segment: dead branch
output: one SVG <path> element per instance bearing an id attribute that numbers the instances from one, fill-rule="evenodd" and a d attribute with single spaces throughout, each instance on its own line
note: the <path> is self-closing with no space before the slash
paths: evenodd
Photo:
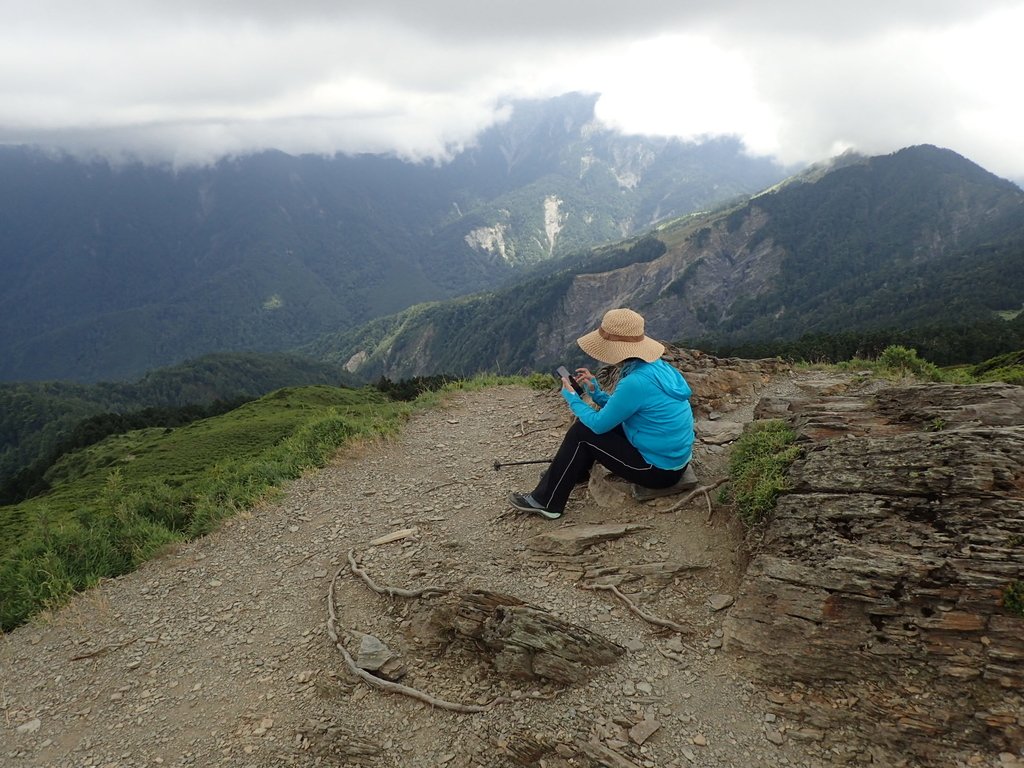
<path id="1" fill-rule="evenodd" d="M 340 651 L 348 669 L 351 673 L 372 687 L 410 697 L 434 707 L 458 713 L 476 713 L 488 711 L 496 705 L 512 701 L 505 697 L 496 697 L 486 705 L 473 705 L 450 702 L 436 698 L 420 690 L 377 677 L 358 667 L 340 640 L 337 630 L 337 618 L 335 608 L 335 592 L 337 580 L 344 569 L 344 565 L 333 576 L 329 590 L 327 631 L 336 648 Z M 352 562 L 351 550 L 349 556 Z"/>
<path id="2" fill-rule="evenodd" d="M 524 437 L 531 434 L 548 430 L 551 427 L 545 426 L 536 428 L 528 431 L 522 431 L 518 434 L 514 434 L 513 437 L 516 438 Z"/>
<path id="3" fill-rule="evenodd" d="M 293 563 L 285 566 L 284 570 L 289 570 L 302 564 L 314 557 L 316 553 L 310 553 Z"/>
<path id="4" fill-rule="evenodd" d="M 70 657 L 69 661 L 76 661 L 99 656 L 109 652 L 115 650 L 131 645 L 138 640 L 140 636 L 138 636 L 118 644 L 109 644 L 88 652 Z"/>
<path id="5" fill-rule="evenodd" d="M 585 741 L 578 739 L 575 744 L 581 752 L 591 760 L 602 766 L 608 766 L 608 768 L 639 768 L 638 764 L 621 753 L 597 741 Z"/>
<path id="6" fill-rule="evenodd" d="M 610 591 L 626 604 L 629 609 L 641 618 L 650 623 L 659 626 L 684 634 L 690 631 L 678 624 L 670 620 L 661 618 L 646 612 L 638 606 L 614 585 L 610 584 L 585 584 L 580 585 L 582 589 L 593 590 Z"/>
<path id="7" fill-rule="evenodd" d="M 664 657 L 677 662 L 685 664 L 688 663 L 686 658 L 679 654 L 671 651 L 666 650 L 656 645 L 656 650 Z M 683 647 L 692 652 L 697 653 L 696 649 L 684 644 Z"/>
<path id="8" fill-rule="evenodd" d="M 416 590 L 411 590 L 389 586 L 383 587 L 377 585 L 364 569 L 358 566 L 354 556 L 354 549 L 349 549 L 348 554 L 348 560 L 352 573 L 358 576 L 370 589 L 379 594 L 395 597 L 413 598 L 424 597 L 435 597 L 449 593 L 450 589 L 434 586 L 429 586 Z"/>

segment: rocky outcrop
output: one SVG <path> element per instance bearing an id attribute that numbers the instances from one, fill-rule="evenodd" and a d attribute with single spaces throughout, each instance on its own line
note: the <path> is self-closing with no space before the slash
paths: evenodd
<path id="1" fill-rule="evenodd" d="M 790 369 L 789 364 L 782 360 L 773 358 L 756 360 L 733 358 L 718 358 L 698 350 L 682 348 L 663 341 L 665 348 L 662 358 L 683 373 L 694 394 L 691 400 L 695 419 L 702 420 L 716 419 L 720 414 L 734 410 L 741 403 L 752 401 L 773 375 Z M 603 367 L 597 375 L 603 389 L 612 392 L 620 374 L 620 365 Z"/>
<path id="2" fill-rule="evenodd" d="M 461 595 L 452 620 L 454 631 L 459 638 L 470 640 L 472 644 L 490 655 L 497 673 L 519 679 L 550 681 L 562 684 L 579 683 L 588 678 L 595 667 L 612 664 L 625 652 L 624 648 L 596 633 L 581 626 L 567 622 L 538 607 L 529 605 L 510 595 L 483 590 L 477 590 Z"/>
<path id="3" fill-rule="evenodd" d="M 1000 385 L 966 387 L 931 385 L 887 388 L 874 393 L 832 393 L 791 400 L 762 401 L 755 416 L 788 420 L 806 451 L 789 472 L 790 490 L 781 496 L 725 625 L 726 650 L 746 654 L 761 678 L 773 686 L 772 701 L 792 719 L 803 722 L 802 737 L 823 740 L 840 725 L 855 729 L 879 748 L 918 760 L 939 762 L 951 749 L 978 748 L 1018 752 L 1024 748 L 1024 618 L 1008 595 L 1024 578 L 1024 388 Z"/>

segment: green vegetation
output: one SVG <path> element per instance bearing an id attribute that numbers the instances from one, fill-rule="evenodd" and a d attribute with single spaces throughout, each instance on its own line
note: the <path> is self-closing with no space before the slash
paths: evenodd
<path id="1" fill-rule="evenodd" d="M 980 382 L 999 381 L 1012 384 L 1024 385 L 1024 349 L 998 356 L 972 367 L 968 373 Z"/>
<path id="2" fill-rule="evenodd" d="M 706 337 L 680 341 L 680 346 L 702 349 L 717 356 L 752 358 L 774 357 L 818 363 L 836 363 L 853 359 L 876 359 L 887 347 L 895 345 L 916 349 L 920 356 L 940 366 L 964 364 L 978 364 L 1009 352 L 1024 348 L 1024 315 L 1011 322 L 988 319 L 957 325 L 945 324 L 871 330 L 849 330 L 838 332 L 820 332 L 805 334 L 794 340 L 776 339 L 756 342 L 728 343 L 719 338 Z"/>
<path id="3" fill-rule="evenodd" d="M 1022 353 L 1001 356 L 1002 363 L 993 365 L 992 360 L 973 367 L 957 366 L 941 368 L 919 357 L 916 350 L 896 345 L 887 348 L 874 360 L 856 359 L 835 364 L 838 370 L 867 370 L 884 377 L 910 378 L 921 381 L 963 384 L 998 382 L 1014 384 L 1024 383 L 1024 365 L 1007 361 L 1020 358 Z M 934 429 L 941 429 L 943 425 L 936 425 Z"/>
<path id="4" fill-rule="evenodd" d="M 293 354 L 226 353 L 209 355 L 166 368 L 151 371 L 135 382 L 109 382 L 89 385 L 66 382 L 44 382 L 0 384 L 0 489 L 0 504 L 9 503 L 13 496 L 23 495 L 37 485 L 38 477 L 62 452 L 95 442 L 94 437 L 146 426 L 175 426 L 220 412 L 283 387 L 320 384 L 351 385 L 356 382 L 338 366 Z"/>
<path id="5" fill-rule="evenodd" d="M 1022 617 L 1024 617 L 1024 582 L 1020 581 L 1013 581 L 1008 585 L 1003 594 L 1002 603 L 1003 607 L 1012 614 Z"/>
<path id="6" fill-rule="evenodd" d="M 157 426 L 167 428 L 180 427 L 203 418 L 207 418 L 227 412 L 242 405 L 248 398 L 240 398 L 230 402 L 218 400 L 206 406 L 192 405 L 176 408 L 147 408 L 127 414 L 105 413 L 85 418 L 76 425 L 69 435 L 61 439 L 44 455 L 25 468 L 0 483 L 0 506 L 17 503 L 50 490 L 45 477 L 49 469 L 65 454 L 88 447 L 109 436 Z"/>
<path id="7" fill-rule="evenodd" d="M 945 380 L 945 376 L 936 365 L 920 358 L 916 350 L 894 345 L 885 349 L 878 359 L 878 364 L 884 371 L 902 377 L 910 377 L 926 381 L 937 382 Z"/>
<path id="8" fill-rule="evenodd" d="M 282 389 L 225 414 L 177 428 L 144 429 L 117 435 L 61 458 L 45 474 L 52 491 L 15 505 L 0 507 L 0 628 L 11 629 L 41 610 L 61 604 L 74 592 L 86 589 L 100 579 L 128 572 L 167 546 L 205 534 L 225 518 L 262 500 L 277 486 L 324 462 L 339 446 L 351 440 L 389 434 L 396 430 L 412 406 L 392 401 L 379 392 L 316 386 Z"/>
<path id="9" fill-rule="evenodd" d="M 748 248 L 767 240 L 783 250 L 779 274 L 768 290 L 736 300 L 718 333 L 735 341 L 795 337 L 808 332 L 918 327 L 940 317 L 950 323 L 968 324 L 986 317 L 997 319 L 997 311 L 1020 308 L 1024 290 L 1024 220 L 1020 216 L 1021 192 L 1015 185 L 999 179 L 952 152 L 931 147 L 916 147 L 835 170 L 812 183 L 786 185 L 774 193 L 758 196 L 728 217 L 726 226 L 738 227 L 741 220 L 757 211 L 765 222 Z"/>
<path id="10" fill-rule="evenodd" d="M 748 527 L 753 527 L 765 520 L 773 508 L 778 494 L 787 488 L 785 471 L 800 454 L 800 448 L 794 445 L 795 434 L 782 420 L 766 420 L 751 423 L 733 447 L 730 458 L 729 477 L 725 498 L 735 504 L 736 512 Z"/>

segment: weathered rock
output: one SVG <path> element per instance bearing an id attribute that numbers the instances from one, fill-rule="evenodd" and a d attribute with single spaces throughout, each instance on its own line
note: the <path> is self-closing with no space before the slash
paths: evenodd
<path id="1" fill-rule="evenodd" d="M 365 759 L 369 759 L 379 755 L 382 751 L 381 746 L 362 733 L 330 720 L 311 720 L 296 729 L 297 745 L 301 751 L 324 758 L 333 763 L 339 762 L 360 764 Z"/>
<path id="2" fill-rule="evenodd" d="M 595 667 L 611 664 L 626 652 L 623 647 L 586 628 L 561 620 L 540 608 L 529 605 L 509 595 L 479 590 L 461 595 L 453 619 L 454 630 L 460 636 L 472 640 L 475 646 L 493 653 L 493 665 L 499 673 L 523 679 L 545 679 L 564 684 L 576 683 L 586 679 Z"/>
<path id="3" fill-rule="evenodd" d="M 643 745 L 661 726 L 660 722 L 651 718 L 645 718 L 629 729 L 628 735 L 630 740 L 637 745 Z"/>
<path id="4" fill-rule="evenodd" d="M 392 658 L 394 654 L 387 645 L 373 635 L 364 634 L 361 638 L 356 662 L 356 666 L 367 671 L 376 671 L 386 662 Z"/>
<path id="5" fill-rule="evenodd" d="M 597 506 L 606 509 L 620 509 L 632 503 L 631 494 L 632 485 L 612 473 L 602 466 L 597 464 L 591 468 L 588 484 L 588 492 L 591 499 Z"/>
<path id="6" fill-rule="evenodd" d="M 712 611 L 720 611 L 733 605 L 735 599 L 732 595 L 726 594 L 714 594 L 708 597 L 708 604 Z"/>
<path id="7" fill-rule="evenodd" d="M 361 637 L 360 646 L 356 661 L 356 666 L 387 680 L 396 681 L 402 678 L 407 671 L 399 656 L 385 644 L 373 635 L 365 634 Z"/>
<path id="8" fill-rule="evenodd" d="M 704 443 L 714 445 L 723 445 L 735 441 L 743 434 L 744 425 L 738 422 L 728 421 L 720 421 L 700 420 L 695 423 L 695 431 L 698 439 Z"/>
<path id="9" fill-rule="evenodd" d="M 576 742 L 583 754 L 597 765 L 607 768 L 640 768 L 639 764 L 618 752 L 596 741 L 581 741 Z"/>
<path id="10" fill-rule="evenodd" d="M 39 730 L 41 726 L 41 721 L 39 718 L 35 718 L 27 722 L 17 726 L 16 731 L 20 734 L 32 734 Z"/>
<path id="11" fill-rule="evenodd" d="M 720 414 L 730 412 L 741 402 L 752 399 L 762 388 L 771 375 L 790 368 L 788 364 L 779 359 L 750 360 L 735 358 L 718 358 L 696 350 L 684 349 L 665 342 L 666 351 L 661 358 L 683 372 L 694 394 L 691 403 L 697 418 L 705 418 L 712 413 Z M 620 375 L 620 366 L 606 366 L 597 374 L 603 389 L 611 392 Z"/>
<path id="12" fill-rule="evenodd" d="M 592 545 L 617 538 L 639 530 L 649 530 L 651 526 L 639 524 L 625 523 L 623 524 L 589 524 L 562 527 L 531 538 L 527 543 L 530 549 L 548 553 L 572 555 L 579 554 Z"/>
<path id="13" fill-rule="evenodd" d="M 526 766 L 539 765 L 541 757 L 555 750 L 551 740 L 543 735 L 530 730 L 513 733 L 507 740 L 507 744 L 504 749 L 516 764 Z"/>
<path id="14" fill-rule="evenodd" d="M 752 560 L 739 596 L 725 621 L 726 649 L 749 654 L 766 680 L 785 686 L 797 681 L 810 685 L 813 694 L 785 700 L 779 707 L 809 727 L 789 733 L 794 739 L 827 736 L 837 724 L 860 727 L 880 744 L 927 761 L 944 750 L 998 746 L 1016 752 L 1024 747 L 1024 618 L 1011 614 L 1001 602 L 1009 584 L 1024 580 L 1024 388 L 1004 386 L 967 387 L 937 386 L 891 387 L 873 395 L 835 394 L 763 404 L 758 414 L 790 421 L 806 451 L 790 470 L 791 491 L 781 496 L 759 552 Z"/>

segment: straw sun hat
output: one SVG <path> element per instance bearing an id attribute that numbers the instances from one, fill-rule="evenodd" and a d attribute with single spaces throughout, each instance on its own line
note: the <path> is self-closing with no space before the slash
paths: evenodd
<path id="1" fill-rule="evenodd" d="M 617 364 L 628 358 L 638 358 L 648 362 L 653 362 L 662 356 L 665 348 L 662 344 L 644 335 L 644 318 L 635 311 L 623 307 L 606 312 L 598 329 L 580 337 L 577 341 L 582 350 L 599 361 L 610 364 Z"/>

